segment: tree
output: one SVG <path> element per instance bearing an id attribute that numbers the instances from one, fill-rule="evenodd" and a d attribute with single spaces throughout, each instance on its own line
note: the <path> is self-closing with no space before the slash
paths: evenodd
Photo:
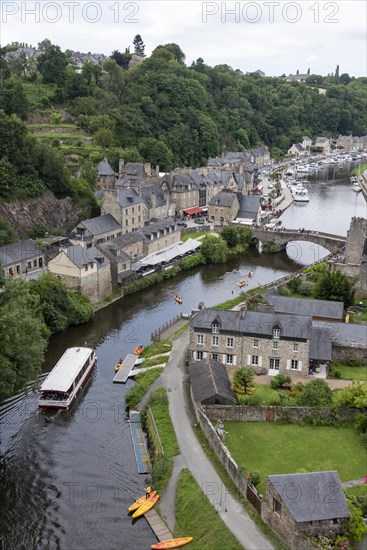
<path id="1" fill-rule="evenodd" d="M 316 379 L 307 384 L 306 384 L 302 392 L 297 399 L 297 403 L 301 406 L 317 407 L 330 406 L 332 403 L 332 392 L 330 388 L 326 382 L 322 379 Z"/>
<path id="2" fill-rule="evenodd" d="M 121 68 L 126 69 L 127 69 L 129 65 L 129 61 L 131 60 L 131 55 L 129 52 L 125 52 L 125 54 L 123 54 L 117 50 L 116 50 L 111 54 L 111 58 L 115 60 L 115 61 Z"/>
<path id="3" fill-rule="evenodd" d="M 106 128 L 101 128 L 95 133 L 94 138 L 95 142 L 99 145 L 104 148 L 107 148 L 112 144 L 113 140 L 113 133 L 110 129 Z"/>
<path id="4" fill-rule="evenodd" d="M 222 239 L 224 239 L 227 244 L 229 248 L 234 248 L 239 242 L 239 235 L 236 228 L 228 226 L 226 226 L 220 231 L 220 235 Z"/>
<path id="5" fill-rule="evenodd" d="M 13 79 L 9 79 L 5 84 L 2 89 L 0 93 L 0 109 L 3 109 L 7 115 L 15 114 L 19 116 L 21 119 L 25 119 L 28 111 L 29 107 L 28 101 L 22 85 L 19 81 Z"/>
<path id="6" fill-rule="evenodd" d="M 233 387 L 233 391 L 238 395 L 249 395 L 253 394 L 255 390 L 254 377 L 254 373 L 251 369 L 247 368 L 241 368 L 235 371 L 232 385 Z"/>
<path id="7" fill-rule="evenodd" d="M 348 278 L 345 274 L 339 271 L 332 272 L 328 271 L 321 274 L 316 283 L 314 288 L 315 296 L 316 298 L 326 300 L 339 301 L 344 302 L 344 308 L 346 309 L 354 303 L 355 295 L 355 286 L 352 280 Z"/>
<path id="8" fill-rule="evenodd" d="M 358 408 L 362 409 L 367 408 L 367 382 L 360 383 L 362 382 L 353 381 L 352 385 L 348 386 L 341 391 L 337 395 L 337 399 L 338 405 L 345 407 Z"/>
<path id="9" fill-rule="evenodd" d="M 134 38 L 133 42 L 135 54 L 139 55 L 140 56 L 145 57 L 145 52 L 144 54 L 145 46 L 140 34 L 137 34 Z"/>
<path id="10" fill-rule="evenodd" d="M 227 244 L 221 237 L 217 237 L 213 235 L 206 235 L 202 241 L 201 252 L 204 257 L 206 262 L 216 264 L 223 263 L 227 260 L 228 254 L 228 248 Z"/>
<path id="11" fill-rule="evenodd" d="M 138 143 L 139 151 L 145 161 L 150 162 L 153 166 L 158 166 L 164 171 L 168 171 L 172 169 L 173 165 L 173 156 L 172 152 L 166 144 L 165 142 L 152 138 L 144 138 Z"/>
<path id="12" fill-rule="evenodd" d="M 17 242 L 19 240 L 17 236 L 11 227 L 7 222 L 1 215 L 0 217 L 0 247 Z M 0 174 L 0 180 L 1 178 L 1 172 Z"/>
<path id="13" fill-rule="evenodd" d="M 61 51 L 60 47 L 51 44 L 46 47 L 43 54 L 38 59 L 38 69 L 42 76 L 44 82 L 56 84 L 61 87 L 64 83 L 66 78 L 66 69 L 68 62 L 66 55 Z"/>

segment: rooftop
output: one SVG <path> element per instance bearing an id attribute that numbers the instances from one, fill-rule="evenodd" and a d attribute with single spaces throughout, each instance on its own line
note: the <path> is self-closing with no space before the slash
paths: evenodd
<path id="1" fill-rule="evenodd" d="M 266 296 L 269 303 L 274 306 L 274 312 L 283 313 L 291 313 L 297 315 L 303 315 L 315 317 L 321 317 L 339 320 L 342 320 L 344 306 L 343 302 L 301 298 L 297 298 L 287 297 L 270 294 Z"/>
<path id="2" fill-rule="evenodd" d="M 0 247 L 0 262 L 3 266 L 7 266 L 44 254 L 40 248 L 32 239 L 28 239 L 20 242 Z"/>
<path id="3" fill-rule="evenodd" d="M 91 348 L 82 348 L 73 347 L 67 349 L 63 355 L 49 374 L 42 384 L 40 390 L 43 391 L 57 391 L 64 392 L 68 391 L 72 383 L 79 371 L 93 351 Z"/>
<path id="4" fill-rule="evenodd" d="M 217 395 L 225 398 L 234 404 L 236 401 L 225 366 L 211 358 L 196 362 L 189 366 L 189 371 L 190 379 L 195 400 L 201 402 Z"/>

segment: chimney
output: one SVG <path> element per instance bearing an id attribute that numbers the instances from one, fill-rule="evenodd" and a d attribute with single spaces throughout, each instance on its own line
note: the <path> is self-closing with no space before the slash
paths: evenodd
<path id="1" fill-rule="evenodd" d="M 149 163 L 144 163 L 144 169 L 145 175 L 150 177 L 151 175 L 151 164 Z"/>
<path id="2" fill-rule="evenodd" d="M 156 177 L 159 177 L 159 165 L 156 165 Z"/>
<path id="3" fill-rule="evenodd" d="M 245 302 L 240 305 L 240 319 L 244 319 L 246 310 L 247 310 L 247 306 L 246 302 Z"/>
<path id="4" fill-rule="evenodd" d="M 118 171 L 120 176 L 122 174 L 124 165 L 124 159 L 119 159 L 119 166 Z"/>

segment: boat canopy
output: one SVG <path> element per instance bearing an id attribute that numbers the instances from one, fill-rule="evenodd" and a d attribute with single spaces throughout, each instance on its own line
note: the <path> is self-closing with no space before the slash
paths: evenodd
<path id="1" fill-rule="evenodd" d="M 93 352 L 93 348 L 75 347 L 66 350 L 61 358 L 44 381 L 39 391 L 52 391 L 67 392 L 81 369 L 90 356 Z"/>
<path id="2" fill-rule="evenodd" d="M 156 253 L 152 253 L 143 258 L 137 262 L 133 263 L 131 267 L 136 271 L 143 267 L 152 266 L 158 265 L 163 263 L 167 263 L 179 256 L 182 256 L 190 252 L 195 250 L 201 246 L 201 242 L 191 238 L 186 241 L 178 243 L 164 249 Z"/>

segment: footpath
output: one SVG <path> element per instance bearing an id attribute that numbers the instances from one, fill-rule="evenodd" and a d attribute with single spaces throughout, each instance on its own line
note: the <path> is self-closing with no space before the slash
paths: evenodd
<path id="1" fill-rule="evenodd" d="M 189 344 L 189 332 L 185 331 L 183 335 L 173 341 L 172 353 L 163 373 L 160 377 L 167 391 L 171 419 L 174 427 L 181 452 L 181 454 L 175 461 L 174 475 L 171 479 L 163 496 L 160 508 L 171 529 L 175 519 L 174 512 L 177 482 L 180 470 L 184 467 L 189 469 L 204 493 L 208 498 L 227 527 L 233 534 L 246 550 L 269 550 L 274 548 L 261 532 L 247 513 L 232 495 L 228 493 L 226 488 L 198 441 L 192 427 L 192 420 L 189 408 L 185 401 L 184 384 L 185 375 L 184 366 L 185 355 Z"/>

